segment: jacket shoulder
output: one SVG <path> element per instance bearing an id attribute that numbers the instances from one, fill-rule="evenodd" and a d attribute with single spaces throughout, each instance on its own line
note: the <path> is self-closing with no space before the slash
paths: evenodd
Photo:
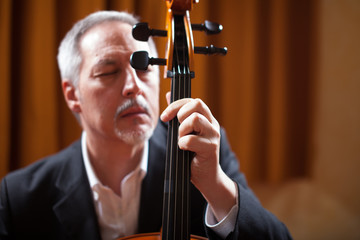
<path id="1" fill-rule="evenodd" d="M 71 168 L 76 167 L 77 163 L 81 163 L 82 159 L 81 150 L 81 146 L 80 141 L 76 141 L 71 145 L 63 150 L 55 154 L 41 159 L 31 164 L 26 167 L 16 170 L 10 173 L 4 177 L 3 182 L 6 181 L 7 188 L 9 197 L 14 196 L 18 196 L 24 193 L 39 191 L 44 191 L 41 193 L 45 193 L 45 187 L 49 187 L 50 184 L 55 184 L 55 181 L 64 170 L 64 168 Z"/>

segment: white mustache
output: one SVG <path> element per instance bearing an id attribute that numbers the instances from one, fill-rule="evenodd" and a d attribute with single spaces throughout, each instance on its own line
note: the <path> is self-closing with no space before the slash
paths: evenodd
<path id="1" fill-rule="evenodd" d="M 118 107 L 115 114 L 115 118 L 123 112 L 128 109 L 132 107 L 140 106 L 140 107 L 144 109 L 147 114 L 149 114 L 149 107 L 147 102 L 143 96 L 141 95 L 139 95 L 135 98 L 128 99 Z"/>

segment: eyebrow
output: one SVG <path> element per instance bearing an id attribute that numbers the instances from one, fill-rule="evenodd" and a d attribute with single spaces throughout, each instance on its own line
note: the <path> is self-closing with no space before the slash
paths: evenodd
<path id="1" fill-rule="evenodd" d="M 107 59 L 102 59 L 98 60 L 95 64 L 95 66 L 104 65 L 115 65 L 116 63 L 116 61 L 111 59 L 105 58 Z"/>

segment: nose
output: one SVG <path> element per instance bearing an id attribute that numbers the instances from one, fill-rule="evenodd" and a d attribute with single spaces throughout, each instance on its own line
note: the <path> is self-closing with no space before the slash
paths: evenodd
<path id="1" fill-rule="evenodd" d="M 141 92 L 140 83 L 141 80 L 138 77 L 135 70 L 130 66 L 129 66 L 126 71 L 126 74 L 123 88 L 122 93 L 123 96 L 128 97 L 136 96 L 137 95 Z"/>

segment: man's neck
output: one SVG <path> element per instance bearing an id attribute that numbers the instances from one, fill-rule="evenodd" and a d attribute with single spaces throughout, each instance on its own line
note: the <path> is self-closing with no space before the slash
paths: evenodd
<path id="1" fill-rule="evenodd" d="M 116 194 L 121 195 L 121 182 L 124 178 L 127 175 L 135 169 L 140 163 L 144 148 L 144 142 L 132 145 L 124 142 L 115 138 L 113 139 L 105 139 L 93 136 L 87 132 L 86 143 L 89 159 L 97 177 L 102 184 L 112 189 Z"/>

